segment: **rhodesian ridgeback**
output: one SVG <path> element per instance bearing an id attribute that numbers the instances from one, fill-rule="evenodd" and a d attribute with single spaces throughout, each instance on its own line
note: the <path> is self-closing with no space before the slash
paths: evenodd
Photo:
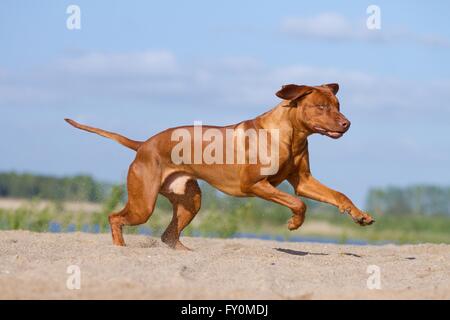
<path id="1" fill-rule="evenodd" d="M 153 212 L 158 194 L 167 197 L 173 206 L 173 218 L 160 239 L 173 249 L 188 249 L 179 240 L 181 232 L 193 219 L 201 207 L 201 191 L 196 179 L 202 179 L 219 190 L 229 195 L 241 197 L 259 197 L 288 207 L 293 213 L 287 224 L 289 230 L 298 229 L 305 220 L 306 204 L 299 198 L 275 188 L 286 179 L 292 185 L 296 195 L 327 203 L 337 207 L 343 213 L 348 213 L 355 222 L 363 226 L 374 222 L 371 216 L 357 208 L 347 196 L 322 184 L 313 177 L 310 170 L 308 150 L 308 136 L 317 133 L 336 139 L 341 137 L 350 127 L 350 122 L 340 111 L 340 106 L 336 95 L 339 89 L 338 84 L 329 84 L 318 86 L 311 86 L 290 84 L 282 87 L 276 94 L 282 101 L 274 108 L 256 118 L 225 127 L 211 126 L 203 126 L 198 133 L 198 126 L 187 126 L 168 129 L 157 134 L 145 141 L 135 141 L 118 134 L 80 124 L 70 119 L 64 119 L 76 128 L 95 133 L 114 140 L 137 152 L 136 157 L 129 167 L 127 182 L 128 198 L 126 205 L 120 212 L 112 213 L 109 218 L 114 245 L 125 246 L 122 231 L 123 225 L 137 225 L 145 223 Z M 271 164 L 263 161 L 261 149 L 270 149 Z M 252 151 L 252 142 L 258 144 L 260 153 Z M 244 136 L 243 142 L 237 139 Z M 219 141 L 226 136 L 226 141 Z M 226 153 L 226 161 L 222 159 Z"/>

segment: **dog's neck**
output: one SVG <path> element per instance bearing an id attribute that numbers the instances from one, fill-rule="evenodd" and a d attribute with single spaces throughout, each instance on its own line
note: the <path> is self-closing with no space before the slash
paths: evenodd
<path id="1" fill-rule="evenodd" d="M 272 109 L 254 119 L 258 126 L 264 129 L 270 130 L 271 129 L 278 129 L 279 131 L 280 144 L 290 149 L 292 155 L 294 156 L 303 154 L 306 149 L 307 151 L 307 138 L 312 132 L 305 127 L 296 117 L 297 107 L 289 106 L 290 102 L 288 101 L 283 101 Z"/>
<path id="2" fill-rule="evenodd" d="M 299 146 L 306 145 L 307 137 L 313 133 L 305 127 L 301 122 L 299 122 L 296 116 L 297 111 L 296 107 L 289 106 L 290 102 L 285 100 L 284 100 L 275 107 L 267 112 L 261 115 L 255 119 L 260 127 L 267 129 L 280 129 L 280 137 L 285 137 L 285 143 L 292 145 Z"/>

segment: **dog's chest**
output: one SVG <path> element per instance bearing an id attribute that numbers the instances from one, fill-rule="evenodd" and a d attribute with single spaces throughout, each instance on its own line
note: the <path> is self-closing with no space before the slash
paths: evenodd
<path id="1" fill-rule="evenodd" d="M 293 172 L 297 171 L 297 167 L 296 163 L 295 158 L 290 156 L 284 158 L 280 158 L 279 169 L 276 174 L 270 177 L 269 181 L 274 184 L 279 184 L 283 181 L 287 179 Z"/>
<path id="2" fill-rule="evenodd" d="M 297 173 L 300 169 L 300 163 L 303 157 L 307 155 L 307 142 L 303 144 L 295 147 L 291 145 L 280 148 L 279 159 L 279 169 L 276 174 L 269 178 L 269 181 L 274 184 L 279 184 L 293 174 Z"/>

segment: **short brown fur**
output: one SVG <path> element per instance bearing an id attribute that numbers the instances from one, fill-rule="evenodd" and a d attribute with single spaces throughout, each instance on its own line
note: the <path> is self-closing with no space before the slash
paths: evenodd
<path id="1" fill-rule="evenodd" d="M 292 216 L 288 223 L 288 229 L 294 230 L 300 227 L 305 220 L 306 204 L 300 199 L 275 187 L 286 180 L 291 184 L 297 195 L 334 205 L 342 212 L 347 212 L 359 225 L 368 225 L 374 222 L 371 216 L 358 209 L 347 196 L 322 184 L 313 177 L 310 171 L 307 137 L 316 132 L 336 139 L 342 136 L 350 127 L 350 123 L 341 112 L 336 94 L 340 87 L 336 83 L 319 86 L 301 86 L 292 84 L 284 86 L 275 94 L 284 100 L 274 108 L 256 118 L 225 127 L 206 127 L 217 129 L 224 133 L 226 129 L 279 129 L 279 169 L 274 175 L 261 175 L 262 164 L 174 164 L 171 159 L 171 151 L 176 143 L 170 139 L 174 128 L 168 129 L 155 135 L 144 142 L 131 140 L 118 134 L 79 124 L 72 120 L 65 120 L 75 127 L 107 137 L 137 151 L 136 157 L 130 166 L 127 180 L 128 200 L 123 210 L 109 216 L 113 241 L 115 245 L 125 245 L 121 229 L 125 225 L 137 225 L 145 223 L 152 214 L 158 194 L 167 197 L 173 206 L 173 218 L 162 237 L 162 241 L 174 249 L 188 249 L 178 240 L 182 231 L 196 215 L 201 205 L 201 192 L 196 179 L 204 180 L 216 188 L 230 195 L 242 197 L 250 197 L 254 196 L 286 206 L 292 211 Z M 177 192 L 172 189 L 173 184 L 182 188 Z M 193 132 L 193 126 L 181 127 Z"/>

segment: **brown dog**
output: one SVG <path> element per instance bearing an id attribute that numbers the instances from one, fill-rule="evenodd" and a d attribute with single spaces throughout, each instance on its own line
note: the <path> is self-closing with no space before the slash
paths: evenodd
<path id="1" fill-rule="evenodd" d="M 232 132 L 230 142 L 216 144 L 216 150 L 212 156 L 227 153 L 227 161 L 203 161 L 197 157 L 193 162 L 179 160 L 174 158 L 174 149 L 179 150 L 180 133 L 191 135 L 189 147 L 178 154 L 183 159 L 191 160 L 191 153 L 207 152 L 211 138 L 199 141 L 195 126 L 188 126 L 169 129 L 157 134 L 144 142 L 134 141 L 117 134 L 79 124 L 72 120 L 66 119 L 74 127 L 108 137 L 138 152 L 136 158 L 130 166 L 127 180 L 128 200 L 123 210 L 117 213 L 112 213 L 109 217 L 114 245 L 125 245 L 122 233 L 122 226 L 143 224 L 148 220 L 153 211 L 158 194 L 162 194 L 169 199 L 173 206 L 173 218 L 161 238 L 163 242 L 175 249 L 187 249 L 179 240 L 180 234 L 199 211 L 201 204 L 201 191 L 196 179 L 203 180 L 225 193 L 235 196 L 244 197 L 256 196 L 286 206 L 292 210 L 292 217 L 288 222 L 288 229 L 293 230 L 298 228 L 304 223 L 306 207 L 303 201 L 292 195 L 279 190 L 275 187 L 285 180 L 292 185 L 297 195 L 334 205 L 342 212 L 348 212 L 356 223 L 363 225 L 368 225 L 374 222 L 371 216 L 359 210 L 346 196 L 323 185 L 312 176 L 309 167 L 308 144 L 307 137 L 316 132 L 336 139 L 342 136 L 350 127 L 350 123 L 340 111 L 339 102 L 335 95 L 339 88 L 338 84 L 330 84 L 319 86 L 307 86 L 290 84 L 284 86 L 275 94 L 284 100 L 271 110 L 251 120 L 224 127 L 204 127 L 215 134 L 215 140 Z M 277 165 L 276 172 L 264 173 L 262 159 L 253 159 L 248 138 L 234 151 L 234 146 L 239 144 L 236 132 L 271 132 L 266 147 L 278 146 L 270 152 Z M 235 162 L 243 148 L 245 157 Z M 256 141 L 262 145 L 262 137 L 256 135 Z"/>

